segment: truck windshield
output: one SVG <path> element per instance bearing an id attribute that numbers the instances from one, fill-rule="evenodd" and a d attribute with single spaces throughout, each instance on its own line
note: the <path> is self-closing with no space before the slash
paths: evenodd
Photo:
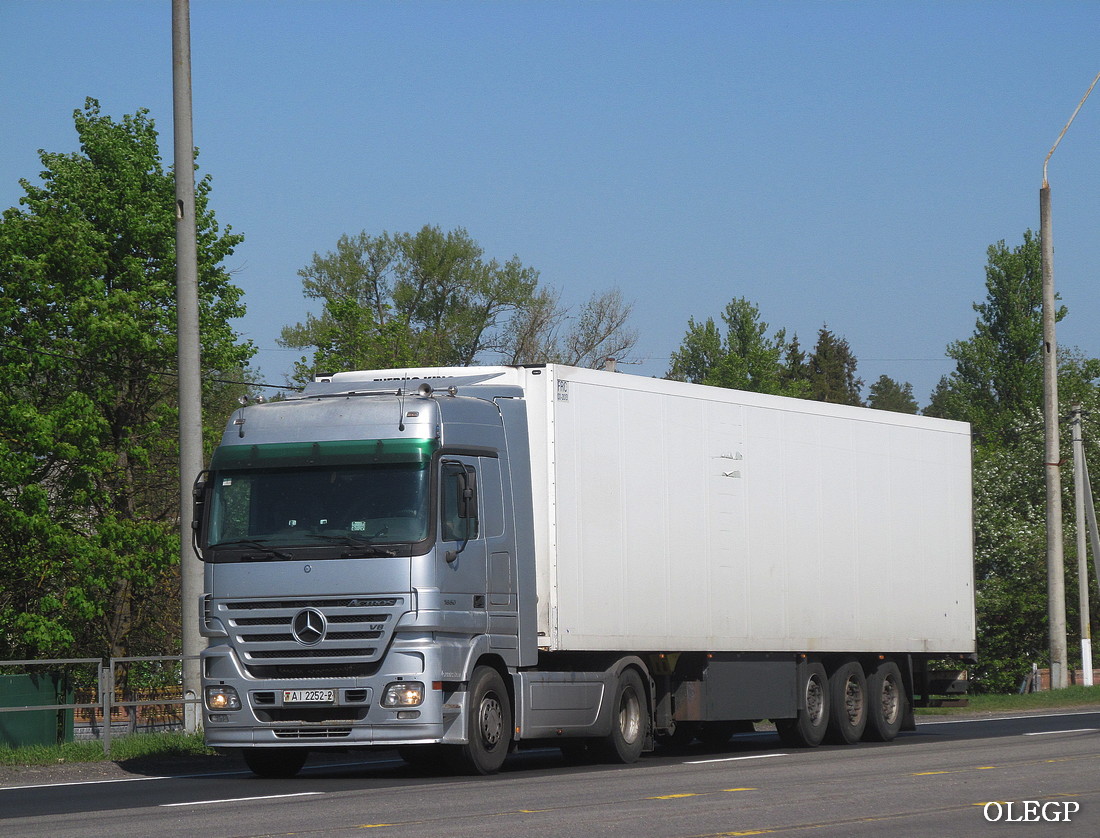
<path id="1" fill-rule="evenodd" d="M 277 550 L 282 547 L 313 547 L 336 544 L 351 546 L 418 542 L 428 537 L 428 462 L 399 462 L 378 464 L 327 465 L 318 467 L 246 468 L 214 471 L 207 545 L 213 548 L 233 548 L 265 551 L 271 559 L 292 557 Z"/>

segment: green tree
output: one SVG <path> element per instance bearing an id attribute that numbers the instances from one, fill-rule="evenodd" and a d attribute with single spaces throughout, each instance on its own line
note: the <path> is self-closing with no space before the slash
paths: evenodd
<path id="1" fill-rule="evenodd" d="M 857 361 L 846 339 L 837 337 L 824 325 L 820 330 L 814 350 L 808 361 L 808 377 L 811 398 L 818 401 L 857 406 L 863 405 L 860 393 L 863 383 L 856 375 Z"/>
<path id="2" fill-rule="evenodd" d="M 590 368 L 602 368 L 608 358 L 627 362 L 638 338 L 637 333 L 628 326 L 632 305 L 625 302 L 619 289 L 614 287 L 610 291 L 594 292 L 580 308 L 579 313 L 573 317 L 570 309 L 560 304 L 560 296 L 552 290 L 539 289 L 530 302 L 513 320 L 506 336 L 504 359 L 508 364 L 557 363 Z"/>
<path id="3" fill-rule="evenodd" d="M 593 367 L 602 366 L 605 357 L 625 358 L 634 347 L 638 336 L 627 326 L 631 310 L 618 289 L 594 293 L 575 315 L 561 304 L 558 292 L 538 286 L 539 271 L 523 265 L 516 256 L 504 264 L 485 259 L 483 249 L 462 228 L 447 233 L 427 225 L 416 234 L 340 236 L 335 252 L 314 256 L 311 264 L 299 271 L 306 298 L 323 301 L 321 314 L 284 328 L 279 342 L 286 347 L 314 350 L 296 362 L 294 380 L 311 381 L 315 372 L 441 365 L 467 365 L 489 361 L 517 364 L 551 362 Z"/>
<path id="4" fill-rule="evenodd" d="M 532 303 L 539 274 L 514 257 L 504 264 L 484 259 L 484 251 L 462 228 L 445 233 L 437 227 L 425 226 L 416 234 L 340 236 L 335 252 L 314 256 L 311 264 L 299 271 L 306 298 L 324 301 L 321 315 L 283 329 L 279 343 L 290 348 L 313 348 L 312 357 L 303 357 L 296 365 L 294 379 L 309 382 L 315 371 L 384 368 L 426 365 L 470 365 L 487 353 L 503 353 L 508 346 L 507 327 L 512 318 Z"/>
<path id="5" fill-rule="evenodd" d="M 1034 662 L 1045 667 L 1048 647 L 1047 632 L 1045 492 L 1042 475 L 1042 421 L 1039 412 L 1019 415 L 1019 434 L 1015 442 L 975 446 L 973 467 L 976 604 L 979 661 L 972 675 L 979 689 L 988 692 L 1014 692 Z"/>
<path id="6" fill-rule="evenodd" d="M 956 368 L 937 385 L 926 414 L 970 422 L 985 440 L 1015 440 L 1019 430 L 1018 415 L 1042 405 L 1042 311 L 1041 243 L 1038 236 L 1027 230 L 1021 245 L 1010 250 L 1003 240 L 988 248 L 985 302 L 973 304 L 978 316 L 972 337 L 949 345 L 946 354 L 956 362 Z M 1059 307 L 1055 319 L 1065 317 L 1065 307 Z"/>
<path id="7" fill-rule="evenodd" d="M 976 603 L 978 624 L 979 662 L 973 674 L 984 691 L 1014 691 L 1034 663 L 1048 666 L 1048 649 L 1042 364 L 1042 313 L 1041 246 L 1038 237 L 1026 231 L 1021 245 L 1010 250 L 1002 240 L 988 249 L 985 302 L 973 305 L 978 315 L 973 336 L 948 346 L 948 355 L 957 362 L 954 371 L 940 380 L 925 414 L 971 422 L 975 441 L 973 454 Z M 1059 353 L 1059 392 L 1064 416 L 1071 404 L 1097 405 L 1096 380 L 1100 363 L 1071 349 Z M 1068 577 L 1074 578 L 1071 480 L 1063 480 Z M 1076 629 L 1076 597 L 1070 597 L 1067 606 L 1070 627 Z M 1062 434 L 1063 462 L 1072 461 L 1068 434 Z M 1093 462 L 1100 451 L 1095 441 L 1086 439 Z M 1056 314 L 1059 320 L 1066 314 L 1063 306 Z"/>
<path id="8" fill-rule="evenodd" d="M 667 378 L 677 380 L 772 394 L 803 396 L 809 391 L 806 382 L 792 377 L 785 363 L 793 346 L 798 353 L 796 341 L 788 344 L 785 330 L 781 329 L 769 337 L 768 324 L 762 321 L 757 307 L 744 298 L 734 298 L 726 307 L 722 315 L 724 332 L 711 317 L 699 324 L 691 317 L 682 345 L 671 357 Z"/>
<path id="9" fill-rule="evenodd" d="M 0 599 L 0 657 L 120 655 L 172 641 L 163 637 L 166 624 L 178 623 L 178 602 L 164 599 L 178 584 L 178 510 L 175 354 L 175 197 L 173 176 L 162 168 L 154 123 L 144 109 L 117 122 L 101 114 L 96 100 L 73 114 L 81 151 L 69 154 L 41 152 L 41 185 L 22 180 L 21 208 L 5 210 L 0 222 L 0 374 L 6 384 L 0 394 Z M 196 194 L 203 359 L 210 377 L 203 398 L 224 400 L 224 387 L 213 380 L 242 371 L 253 352 L 251 345 L 239 343 L 228 321 L 243 314 L 240 293 L 221 264 L 242 238 L 219 227 L 209 206 L 210 178 L 198 182 Z"/>
<path id="10" fill-rule="evenodd" d="M 875 383 L 870 386 L 867 406 L 876 409 L 911 414 L 918 414 L 918 405 L 913 395 L 912 385 L 908 382 L 901 384 L 884 374 Z"/>
<path id="11" fill-rule="evenodd" d="M 782 368 L 780 372 L 780 381 L 787 390 L 793 392 L 800 390 L 808 392 L 809 370 L 809 364 L 805 353 L 801 348 L 798 336 L 794 335 L 786 348 Z"/>

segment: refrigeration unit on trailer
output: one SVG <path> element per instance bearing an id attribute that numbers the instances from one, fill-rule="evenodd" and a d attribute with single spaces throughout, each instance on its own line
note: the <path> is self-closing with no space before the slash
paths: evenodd
<path id="1" fill-rule="evenodd" d="M 297 396 L 237 409 L 195 491 L 198 548 L 206 568 L 200 625 L 209 642 L 202 659 L 205 739 L 216 748 L 240 748 L 254 772 L 292 776 L 311 749 L 395 747 L 410 761 L 443 762 L 458 770 L 490 774 L 513 748 L 554 743 L 569 757 L 629 762 L 661 740 L 722 742 L 761 719 L 772 719 L 787 746 L 891 738 L 910 723 L 915 686 L 925 661 L 975 653 L 969 426 L 963 423 L 554 365 L 361 371 L 322 376 Z"/>

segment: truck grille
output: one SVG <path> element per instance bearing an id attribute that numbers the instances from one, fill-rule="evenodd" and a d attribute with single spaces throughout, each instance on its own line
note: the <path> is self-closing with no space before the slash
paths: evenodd
<path id="1" fill-rule="evenodd" d="M 355 672 L 376 667 L 389 642 L 396 622 L 407 609 L 406 597 L 344 597 L 337 598 L 214 601 L 211 616 L 221 621 L 228 631 L 243 666 L 255 677 L 269 677 L 277 672 L 294 677 L 325 677 L 334 672 Z"/>

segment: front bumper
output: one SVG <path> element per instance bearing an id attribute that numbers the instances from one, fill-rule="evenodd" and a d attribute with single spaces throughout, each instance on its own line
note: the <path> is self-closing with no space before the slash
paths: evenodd
<path id="1" fill-rule="evenodd" d="M 244 670 L 231 646 L 223 643 L 204 650 L 202 661 L 204 698 L 207 686 L 232 687 L 237 693 L 241 706 L 235 710 L 212 710 L 204 704 L 204 728 L 206 745 L 217 748 L 259 746 L 284 747 L 363 747 L 440 743 L 457 734 L 455 722 L 461 718 L 462 693 L 448 695 L 442 688 L 435 652 L 430 646 L 418 649 L 395 647 L 377 673 L 368 677 L 269 679 L 254 678 Z M 382 707 L 379 703 L 388 683 L 414 681 L 425 684 L 422 703 L 414 707 Z M 332 701 L 303 703 L 284 703 L 284 691 L 332 690 Z"/>

